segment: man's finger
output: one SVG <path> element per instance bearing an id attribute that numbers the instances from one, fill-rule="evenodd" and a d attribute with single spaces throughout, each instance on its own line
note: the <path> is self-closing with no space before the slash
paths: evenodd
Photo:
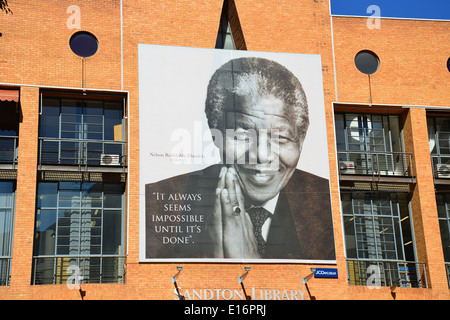
<path id="1" fill-rule="evenodd" d="M 238 216 L 241 212 L 240 204 L 238 200 L 238 196 L 236 190 L 236 179 L 235 175 L 228 171 L 226 175 L 226 177 L 225 186 L 228 192 L 229 200 L 232 207 L 233 214 Z"/>
<path id="2" fill-rule="evenodd" d="M 232 201 L 231 203 L 229 192 L 230 191 L 226 188 L 222 189 L 222 190 L 220 194 L 221 202 L 222 215 L 226 217 L 231 217 L 233 214 L 234 216 Z"/>

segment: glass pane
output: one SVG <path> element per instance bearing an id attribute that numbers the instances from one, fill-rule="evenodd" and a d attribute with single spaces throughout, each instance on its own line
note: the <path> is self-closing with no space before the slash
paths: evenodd
<path id="1" fill-rule="evenodd" d="M 91 208 L 96 207 L 101 208 L 102 206 L 102 184 L 98 183 L 83 183 L 82 186 L 82 207 L 89 207 Z"/>
<path id="2" fill-rule="evenodd" d="M 40 115 L 39 130 L 39 137 L 44 137 L 59 138 L 59 113 L 60 115 L 59 99 L 54 99 L 44 98 L 42 104 L 42 110 L 41 108 L 42 114 Z"/>
<path id="3" fill-rule="evenodd" d="M 360 51 L 355 57 L 355 64 L 358 70 L 365 74 L 369 75 L 374 73 L 378 70 L 379 64 L 379 59 L 376 54 L 370 51 L 369 51 L 363 50 L 365 51 Z"/>
<path id="4" fill-rule="evenodd" d="M 61 113 L 65 115 L 78 115 L 82 114 L 82 105 L 80 100 L 68 99 L 62 99 L 61 102 Z M 73 119 L 81 119 L 78 117 L 73 117 Z"/>
<path id="5" fill-rule="evenodd" d="M 84 114 L 87 115 L 103 115 L 103 101 L 88 100 L 84 100 L 85 107 L 83 111 Z"/>
<path id="6" fill-rule="evenodd" d="M 123 188 L 123 184 L 105 184 L 104 187 L 104 207 L 107 208 L 113 208 L 122 209 Z"/>
<path id="7" fill-rule="evenodd" d="M 344 216 L 344 222 L 345 242 L 347 254 L 347 258 L 357 258 L 356 247 L 356 239 L 355 235 L 354 222 L 353 223 L 354 217 Z"/>
<path id="8" fill-rule="evenodd" d="M 447 205 L 446 196 L 443 194 L 436 194 L 436 198 L 438 215 L 439 218 L 447 218 Z"/>
<path id="9" fill-rule="evenodd" d="M 57 194 L 58 184 L 56 183 L 39 183 L 38 186 L 38 195 L 37 204 L 38 208 L 55 208 L 57 205 Z"/>
<path id="10" fill-rule="evenodd" d="M 432 153 L 436 153 L 436 139 L 434 122 L 434 118 L 427 118 L 427 123 L 429 142 L 430 152 Z"/>
<path id="11" fill-rule="evenodd" d="M 450 118 L 435 118 L 436 122 L 437 131 L 444 132 L 450 132 Z"/>
<path id="12" fill-rule="evenodd" d="M 60 190 L 59 195 L 59 207 L 80 207 L 80 191 L 76 190 Z"/>
<path id="13" fill-rule="evenodd" d="M 0 208 L 12 208 L 13 204 L 14 196 L 13 190 L 14 192 L 14 186 L 13 182 L 0 182 Z"/>
<path id="14" fill-rule="evenodd" d="M 344 122 L 344 115 L 342 114 L 336 114 L 335 117 L 335 126 L 336 134 L 337 150 L 346 150 L 345 141 Z M 341 159 L 344 160 L 346 159 Z"/>
<path id="15" fill-rule="evenodd" d="M 450 262 L 450 239 L 449 224 L 449 220 L 439 220 L 439 223 L 441 236 L 445 262 Z"/>
<path id="16" fill-rule="evenodd" d="M 34 255 L 51 255 L 55 253 L 56 227 L 56 210 L 51 210 L 37 209 L 36 225 L 36 229 L 34 251 Z"/>
<path id="17" fill-rule="evenodd" d="M 103 254 L 122 254 L 121 247 L 122 241 L 121 237 L 122 233 L 122 218 L 121 211 L 105 211 L 103 219 L 104 226 L 103 227 Z"/>
<path id="18" fill-rule="evenodd" d="M 13 230 L 12 221 L 12 217 L 13 213 L 11 209 L 0 209 L 0 256 L 11 256 L 12 242 L 12 234 Z"/>
<path id="19" fill-rule="evenodd" d="M 122 124 L 123 120 L 123 109 L 122 102 L 105 102 L 104 119 L 104 140 L 113 140 L 122 141 L 124 137 L 115 137 L 115 127 Z"/>

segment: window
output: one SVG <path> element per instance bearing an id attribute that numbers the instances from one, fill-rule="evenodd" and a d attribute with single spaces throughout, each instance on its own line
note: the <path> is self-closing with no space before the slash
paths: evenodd
<path id="1" fill-rule="evenodd" d="M 66 268 L 73 263 L 80 268 L 85 282 L 121 282 L 123 257 L 124 183 L 62 182 L 40 182 L 38 188 L 34 253 L 34 284 L 63 283 L 67 280 Z"/>
<path id="2" fill-rule="evenodd" d="M 9 285 L 10 272 L 12 253 L 13 229 L 15 198 L 15 183 L 10 181 L 0 181 L 0 286 Z"/>
<path id="3" fill-rule="evenodd" d="M 450 194 L 447 190 L 447 192 L 438 192 L 436 195 L 437 206 L 438 212 L 438 217 L 443 250 L 444 258 L 445 262 L 449 288 L 450 288 Z"/>
<path id="4" fill-rule="evenodd" d="M 378 281 L 379 286 L 427 287 L 425 272 L 425 264 L 416 262 L 413 235 L 409 210 L 409 199 L 408 193 L 394 192 L 341 192 L 346 252 L 349 276 L 349 283 L 353 285 L 368 285 L 369 278 L 377 269 Z"/>
<path id="5" fill-rule="evenodd" d="M 39 126 L 40 148 L 39 161 L 43 164 L 97 165 L 101 164 L 102 155 L 107 154 L 117 155 L 120 165 L 124 165 L 124 137 L 123 101 L 88 100 L 72 99 L 44 98 L 43 100 Z"/>
<path id="6" fill-rule="evenodd" d="M 19 116 L 17 104 L 16 102 L 2 101 L 1 100 L 0 105 L 2 111 L 2 115 L 0 118 L 0 164 L 6 164 L 17 163 L 18 147 L 19 121 Z"/>
<path id="7" fill-rule="evenodd" d="M 379 59 L 377 55 L 370 51 L 364 50 L 359 52 L 358 52 L 355 57 L 355 64 L 358 70 L 363 73 L 369 75 L 373 74 L 378 70 L 379 66 Z"/>
<path id="8" fill-rule="evenodd" d="M 97 52 L 98 48 L 98 41 L 96 37 L 92 34 L 84 31 L 80 31 L 73 34 L 69 42 L 70 47 L 73 52 L 77 55 L 83 58 L 91 57 Z"/>
<path id="9" fill-rule="evenodd" d="M 220 23 L 215 48 L 218 49 L 227 49 L 234 50 L 236 49 L 231 31 L 230 25 L 228 19 L 227 7 L 227 3 L 228 2 L 224 1 L 224 5 L 222 10 Z"/>
<path id="10" fill-rule="evenodd" d="M 356 192 L 348 193 L 342 192 L 341 195 L 343 210 L 347 258 L 364 259 L 387 260 L 407 260 L 414 261 L 414 254 L 411 235 L 412 236 L 409 216 L 408 197 L 408 193 L 370 192 Z"/>
<path id="11" fill-rule="evenodd" d="M 433 169 L 435 176 L 439 178 L 446 178 L 450 177 L 450 118 L 446 117 L 427 117 L 427 123 L 429 140 L 429 144 L 432 161 Z"/>
<path id="12" fill-rule="evenodd" d="M 437 193 L 436 196 L 439 222 L 442 241 L 445 262 L 450 262 L 450 193 Z"/>
<path id="13" fill-rule="evenodd" d="M 400 117 L 395 115 L 337 113 L 335 116 L 335 124 L 338 155 L 341 169 L 345 165 L 350 163 L 353 169 L 352 173 L 341 170 L 341 173 L 372 174 L 385 175 L 411 175 L 411 155 L 407 154 L 403 152 L 403 143 L 402 139 Z"/>

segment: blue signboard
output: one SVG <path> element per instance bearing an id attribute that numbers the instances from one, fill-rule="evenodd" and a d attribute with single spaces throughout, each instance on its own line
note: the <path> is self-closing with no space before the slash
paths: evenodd
<path id="1" fill-rule="evenodd" d="M 388 0 L 330 0 L 331 12 L 332 15 L 354 16 L 370 16 L 379 15 L 380 17 L 391 18 L 416 19 L 447 20 L 450 20 L 450 1 L 446 0 L 394 0 L 396 1 Z"/>
<path id="2" fill-rule="evenodd" d="M 338 272 L 337 268 L 316 268 L 314 272 L 314 277 L 317 278 L 338 278 Z"/>

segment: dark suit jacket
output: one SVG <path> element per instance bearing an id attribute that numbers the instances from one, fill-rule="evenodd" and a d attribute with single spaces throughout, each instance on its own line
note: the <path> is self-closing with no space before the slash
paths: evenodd
<path id="1" fill-rule="evenodd" d="M 146 258 L 214 258 L 211 249 L 211 238 L 207 237 L 208 219 L 214 209 L 215 197 L 220 165 L 214 165 L 203 170 L 178 176 L 154 183 L 146 185 Z M 319 177 L 300 170 L 296 170 L 287 185 L 280 193 L 267 240 L 266 253 L 263 258 L 281 259 L 334 260 L 335 256 L 329 184 L 328 180 Z M 156 196 L 157 192 L 164 195 L 164 200 L 157 200 Z M 193 218 L 195 221 L 185 221 Z M 159 221 L 166 218 L 165 222 Z"/>

